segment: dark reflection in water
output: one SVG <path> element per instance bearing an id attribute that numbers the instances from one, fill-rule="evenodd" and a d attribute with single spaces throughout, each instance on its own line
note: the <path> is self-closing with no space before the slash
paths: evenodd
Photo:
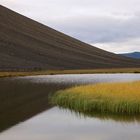
<path id="1" fill-rule="evenodd" d="M 48 98 L 56 91 L 60 89 L 63 89 L 74 85 L 83 84 L 93 83 L 106 82 L 127 81 L 129 81 L 140 80 L 140 74 L 84 74 L 80 75 L 63 75 L 41 76 L 33 76 L 14 78 L 8 78 L 0 79 L 0 131 L 2 131 L 16 124 L 32 117 L 43 111 L 48 109 L 52 107 L 49 103 L 49 102 Z"/>
<path id="2" fill-rule="evenodd" d="M 115 121 L 115 122 L 130 123 L 136 123 L 134 122 L 140 123 L 140 115 L 131 115 L 125 114 L 127 115 L 122 114 L 124 115 L 120 114 L 114 114 L 108 113 L 94 112 L 88 113 L 90 112 L 80 112 L 66 108 L 58 107 L 63 110 L 67 110 L 71 112 L 71 113 L 76 115 L 78 117 L 86 118 L 88 117 L 93 118 L 97 118 L 104 121 L 111 120 Z"/>
<path id="3" fill-rule="evenodd" d="M 48 99 L 49 95 L 55 92 L 55 91 L 69 86 L 69 85 L 60 84 L 56 83 L 57 84 L 47 83 L 48 84 L 42 83 L 34 83 L 30 82 L 27 80 L 16 80 L 7 78 L 5 79 L 0 79 L 0 131 L 1 131 L 7 128 L 33 116 L 51 107 L 51 106 L 48 101 Z"/>

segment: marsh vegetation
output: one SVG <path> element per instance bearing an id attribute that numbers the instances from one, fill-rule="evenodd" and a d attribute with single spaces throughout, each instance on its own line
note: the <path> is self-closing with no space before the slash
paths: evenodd
<path id="1" fill-rule="evenodd" d="M 140 82 L 129 82 L 127 83 L 106 83 L 90 85 L 85 85 L 73 87 L 69 89 L 63 90 L 57 92 L 52 99 L 53 103 L 62 107 L 68 108 L 81 112 L 89 113 L 96 112 L 106 113 L 119 114 L 127 114 L 129 115 L 140 114 Z"/>

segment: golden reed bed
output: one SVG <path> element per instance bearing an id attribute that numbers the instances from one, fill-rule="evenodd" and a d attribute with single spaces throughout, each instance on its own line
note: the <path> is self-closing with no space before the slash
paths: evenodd
<path id="1" fill-rule="evenodd" d="M 97 112 L 105 113 L 122 114 L 127 114 L 131 115 L 136 114 L 140 114 L 140 81 L 136 82 L 120 83 L 108 83 L 89 85 L 79 86 L 57 92 L 52 99 L 52 102 L 55 104 L 65 108 L 69 108 L 74 110 L 76 111 L 88 113 L 96 111 Z"/>

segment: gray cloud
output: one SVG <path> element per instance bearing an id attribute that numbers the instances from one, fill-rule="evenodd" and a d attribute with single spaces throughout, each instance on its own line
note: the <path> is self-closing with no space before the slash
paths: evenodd
<path id="1" fill-rule="evenodd" d="M 55 28 L 56 28 L 62 31 L 79 39 L 81 39 L 87 42 L 92 43 L 97 43 L 116 42 L 124 41 L 128 39 L 136 38 L 140 37 L 140 16 L 134 15 L 132 17 L 124 18 L 118 18 L 109 16 L 99 17 L 79 17 L 64 19 L 63 20 L 50 23 L 49 24 Z"/>

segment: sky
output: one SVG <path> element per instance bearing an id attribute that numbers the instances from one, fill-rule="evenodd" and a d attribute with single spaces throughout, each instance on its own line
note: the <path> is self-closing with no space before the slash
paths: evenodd
<path id="1" fill-rule="evenodd" d="M 15 11 L 42 23 L 53 28 L 69 35 L 83 41 L 92 45 L 112 52 L 119 53 L 132 52 L 136 51 L 140 51 L 140 0 L 0 0 L 0 4 L 9 8 Z"/>

